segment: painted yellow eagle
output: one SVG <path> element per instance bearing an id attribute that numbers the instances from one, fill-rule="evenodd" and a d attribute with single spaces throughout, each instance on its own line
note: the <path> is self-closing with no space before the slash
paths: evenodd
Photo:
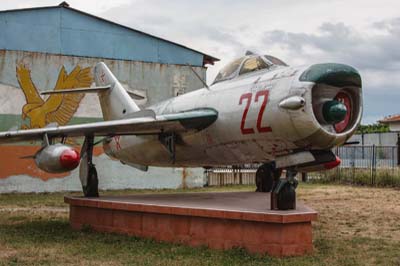
<path id="1" fill-rule="evenodd" d="M 27 116 L 30 120 L 30 126 L 24 125 L 23 124 L 22 129 L 36 128 L 41 128 L 51 123 L 56 123 L 59 125 L 65 125 L 69 122 L 79 106 L 84 94 L 51 94 L 46 100 L 42 99 L 31 78 L 31 71 L 23 64 L 19 64 L 16 69 L 16 73 L 19 84 L 24 93 L 26 99 L 26 103 L 22 109 L 22 119 L 26 120 Z M 87 87 L 91 85 L 93 79 L 90 71 L 90 67 L 81 69 L 81 68 L 78 64 L 68 75 L 63 65 L 59 75 L 54 90 L 72 89 L 76 88 Z"/>

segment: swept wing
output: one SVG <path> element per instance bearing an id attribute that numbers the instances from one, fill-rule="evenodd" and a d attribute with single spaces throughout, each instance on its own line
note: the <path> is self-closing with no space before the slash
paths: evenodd
<path id="1" fill-rule="evenodd" d="M 211 125 L 217 118 L 218 112 L 213 109 L 206 108 L 204 109 L 196 109 L 183 112 L 160 115 L 156 116 L 151 110 L 144 110 L 147 116 L 128 118 L 124 119 L 73 125 L 45 128 L 0 132 L 0 144 L 5 143 L 25 141 L 36 140 L 42 140 L 45 134 L 48 138 L 61 137 L 99 136 L 130 135 L 136 135 L 153 134 L 173 132 L 180 133 L 191 131 L 199 131 Z"/>

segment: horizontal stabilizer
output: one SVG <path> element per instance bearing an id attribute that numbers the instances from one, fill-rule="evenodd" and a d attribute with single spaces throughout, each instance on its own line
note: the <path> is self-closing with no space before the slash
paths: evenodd
<path id="1" fill-rule="evenodd" d="M 96 93 L 103 92 L 110 89 L 111 88 L 109 85 L 107 86 L 90 87 L 84 88 L 68 89 L 60 90 L 44 91 L 39 94 L 43 95 L 60 94 L 64 94 L 69 93 L 67 94 L 74 93 Z"/>
<path id="2" fill-rule="evenodd" d="M 146 96 L 140 94 L 135 91 L 133 91 L 126 89 L 127 93 L 135 100 L 141 100 L 146 99 Z"/>

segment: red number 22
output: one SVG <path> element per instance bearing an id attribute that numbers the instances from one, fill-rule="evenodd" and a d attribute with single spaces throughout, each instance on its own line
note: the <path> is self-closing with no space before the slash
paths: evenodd
<path id="1" fill-rule="evenodd" d="M 268 99 L 269 91 L 267 90 L 261 90 L 263 91 L 258 91 L 255 96 L 255 102 L 258 102 L 259 98 L 263 96 L 264 98 L 258 115 L 257 122 L 257 131 L 260 133 L 269 132 L 273 130 L 270 127 L 266 126 L 262 126 L 262 120 Z M 245 124 L 247 116 L 250 106 L 252 98 L 253 93 L 246 93 L 242 95 L 241 95 L 239 103 L 240 106 L 244 100 L 248 100 L 247 101 L 243 114 L 241 122 L 241 130 L 242 134 L 254 134 L 255 132 L 253 128 L 245 128 Z"/>

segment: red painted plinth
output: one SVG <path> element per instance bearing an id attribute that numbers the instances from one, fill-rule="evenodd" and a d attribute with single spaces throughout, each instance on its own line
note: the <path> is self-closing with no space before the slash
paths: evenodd
<path id="1" fill-rule="evenodd" d="M 225 193 L 191 193 L 169 194 L 140 194 L 128 196 L 110 196 L 90 199 L 79 197 L 65 197 L 65 202 L 70 204 L 70 223 L 74 229 L 79 229 L 83 226 L 89 226 L 97 231 L 121 233 L 163 241 L 186 244 L 192 246 L 200 246 L 204 245 L 216 249 L 229 249 L 235 247 L 242 247 L 252 253 L 267 254 L 274 256 L 283 256 L 302 255 L 313 251 L 311 221 L 317 220 L 317 213 L 313 210 L 298 202 L 296 210 L 288 211 L 270 211 L 270 193 L 240 192 L 227 192 Z"/>

